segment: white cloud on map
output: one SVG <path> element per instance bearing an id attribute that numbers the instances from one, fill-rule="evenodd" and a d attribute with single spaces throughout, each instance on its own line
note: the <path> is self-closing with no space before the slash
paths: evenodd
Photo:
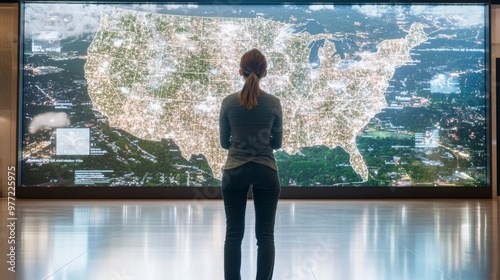
<path id="1" fill-rule="evenodd" d="M 99 21 L 101 13 L 105 8 L 105 6 L 84 4 L 35 4 L 26 4 L 25 9 L 25 36 L 29 38 L 35 33 L 47 31 L 57 31 L 61 33 L 63 39 L 74 37 L 96 32 L 99 25 Z"/>
<path id="2" fill-rule="evenodd" d="M 462 26 L 467 26 L 484 24 L 485 8 L 480 5 L 410 5 L 410 15 L 421 17 L 422 16 L 430 16 L 434 18 L 446 18 L 455 24 Z M 386 16 L 388 14 L 399 14 L 403 13 L 403 6 L 399 5 L 355 5 L 351 8 L 369 17 L 378 18 Z"/>
<path id="3" fill-rule="evenodd" d="M 334 10 L 334 5 L 311 5 L 310 4 L 309 9 L 313 11 L 326 10 Z"/>
<path id="4" fill-rule="evenodd" d="M 170 5 L 165 5 L 165 6 L 168 10 L 172 10 L 183 9 L 194 9 L 198 8 L 198 5 L 190 4 L 186 5 L 172 4 L 168 4 Z"/>
<path id="5" fill-rule="evenodd" d="M 423 16 L 428 15 L 432 16 L 436 18 L 442 18 L 446 17 L 453 21 L 453 22 L 462 26 L 480 25 L 485 23 L 484 19 L 485 15 L 485 9 L 483 6 L 463 5 L 453 5 L 430 6 L 415 5 L 411 7 L 410 14 L 417 16 Z"/>
<path id="6" fill-rule="evenodd" d="M 31 3 L 25 5 L 25 21 L 24 25 L 26 38 L 31 38 L 33 34 L 37 34 L 41 32 L 52 31 L 57 31 L 61 33 L 61 39 L 65 39 L 89 34 L 93 34 L 98 30 L 100 18 L 102 12 L 110 13 L 113 6 L 109 5 L 81 4 L 41 4 Z M 126 5 L 130 9 L 146 12 L 157 12 L 162 9 L 172 10 L 183 9 L 197 9 L 198 5 L 189 4 L 187 5 L 164 5 L 142 4 L 140 5 Z M 126 8 L 123 5 L 116 5 L 116 7 Z"/>
<path id="7" fill-rule="evenodd" d="M 355 5 L 351 7 L 353 8 L 352 9 L 357 11 L 369 17 L 381 17 L 388 13 L 392 13 L 396 10 L 396 6 L 384 5 Z"/>
<path id="8" fill-rule="evenodd" d="M 50 112 L 46 113 L 43 113 L 35 116 L 31 122 L 29 126 L 29 132 L 33 134 L 42 129 L 47 129 L 67 127 L 70 125 L 70 120 L 68 114 L 63 112 Z"/>

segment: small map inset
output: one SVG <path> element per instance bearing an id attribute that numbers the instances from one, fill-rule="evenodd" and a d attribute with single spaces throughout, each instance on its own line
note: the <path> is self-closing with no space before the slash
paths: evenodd
<path id="1" fill-rule="evenodd" d="M 90 155 L 90 129 L 86 128 L 60 128 L 56 130 L 56 155 Z"/>
<path id="2" fill-rule="evenodd" d="M 460 85 L 458 79 L 459 74 L 453 73 L 451 74 L 439 74 L 433 77 L 433 78 L 430 82 L 430 89 L 431 93 L 436 93 L 453 94 L 460 93 Z"/>
<path id="3" fill-rule="evenodd" d="M 435 148 L 439 147 L 439 130 L 435 129 L 433 130 L 428 130 L 423 133 L 415 133 L 415 148 Z"/>

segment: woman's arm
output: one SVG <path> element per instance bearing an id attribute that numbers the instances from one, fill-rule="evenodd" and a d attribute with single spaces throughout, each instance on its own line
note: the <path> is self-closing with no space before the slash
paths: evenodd
<path id="1" fill-rule="evenodd" d="M 220 141 L 221 147 L 225 149 L 229 149 L 230 145 L 231 128 L 229 122 L 228 118 L 225 112 L 226 107 L 223 102 L 221 106 L 221 109 L 219 117 L 219 123 Z"/>
<path id="2" fill-rule="evenodd" d="M 273 114 L 275 115 L 275 119 L 271 130 L 271 147 L 276 150 L 281 148 L 282 144 L 283 134 L 283 120 L 281 104 L 279 99 L 278 99 L 274 108 L 273 109 Z"/>

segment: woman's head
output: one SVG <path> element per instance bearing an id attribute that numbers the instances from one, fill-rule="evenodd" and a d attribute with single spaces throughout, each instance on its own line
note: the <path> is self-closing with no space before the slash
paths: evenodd
<path id="1" fill-rule="evenodd" d="M 257 49 L 252 49 L 244 54 L 241 58 L 240 65 L 240 73 L 245 79 L 245 84 L 239 95 L 239 103 L 243 106 L 249 110 L 258 105 L 258 97 L 260 94 L 260 90 L 259 83 L 260 79 L 267 75 L 267 64 L 265 56 Z"/>

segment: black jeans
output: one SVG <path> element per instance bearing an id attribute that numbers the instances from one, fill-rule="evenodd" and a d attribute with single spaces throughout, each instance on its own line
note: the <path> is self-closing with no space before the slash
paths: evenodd
<path id="1" fill-rule="evenodd" d="M 241 245 L 245 229 L 245 215 L 248 192 L 251 184 L 255 210 L 255 230 L 257 241 L 258 250 L 257 257 L 257 280 L 265 280 L 272 279 L 275 255 L 274 236 L 274 230 L 276 211 L 278 200 L 280 193 L 280 186 L 277 171 L 265 165 L 250 162 L 237 168 L 228 170 L 224 170 L 222 182 L 222 194 L 224 203 L 226 218 L 226 235 L 224 247 L 224 274 L 226 280 L 240 280 L 241 256 Z"/>

